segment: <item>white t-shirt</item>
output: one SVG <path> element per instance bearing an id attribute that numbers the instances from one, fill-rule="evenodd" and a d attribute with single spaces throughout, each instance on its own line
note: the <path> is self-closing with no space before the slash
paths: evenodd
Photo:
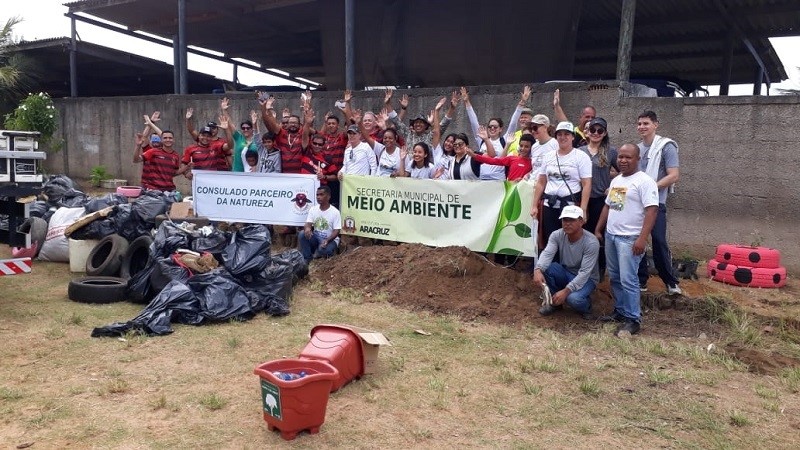
<path id="1" fill-rule="evenodd" d="M 609 208 L 606 230 L 609 234 L 623 236 L 639 236 L 644 222 L 644 209 L 649 206 L 658 206 L 659 198 L 656 182 L 645 173 L 641 171 L 637 172 L 627 177 L 622 175 L 616 177 L 611 181 L 608 195 L 605 201 Z"/>
<path id="2" fill-rule="evenodd" d="M 435 171 L 435 165 L 431 164 L 421 168 L 419 168 L 412 164 L 410 171 L 410 177 L 417 179 L 432 179 Z"/>
<path id="3" fill-rule="evenodd" d="M 501 166 L 488 164 L 482 164 L 480 170 L 480 180 L 506 180 L 505 166 Z M 495 153 L 495 158 L 504 157 L 504 148 L 500 139 L 500 136 L 496 139 L 490 139 Z M 485 142 L 481 144 L 480 151 L 485 154 L 486 150 L 486 145 Z"/>
<path id="4" fill-rule="evenodd" d="M 543 162 L 544 155 L 553 151 L 557 151 L 558 147 L 557 139 L 552 138 L 544 144 L 540 144 L 538 141 L 534 143 L 531 149 L 531 157 L 532 169 L 531 173 L 538 174 Z"/>
<path id="5" fill-rule="evenodd" d="M 321 210 L 319 205 L 315 205 L 310 209 L 305 223 L 311 223 L 313 226 L 313 233 L 316 238 L 321 241 L 328 238 L 334 230 L 341 230 L 341 219 L 339 210 L 332 205 L 330 205 L 325 211 Z M 334 239 L 338 246 L 339 239 L 338 237 Z"/>
<path id="6" fill-rule="evenodd" d="M 383 151 L 379 154 L 378 163 L 378 176 L 388 177 L 399 169 L 400 155 L 399 148 L 395 147 L 394 151 L 390 154 L 384 147 Z"/>
<path id="7" fill-rule="evenodd" d="M 581 178 L 592 178 L 592 165 L 590 157 L 586 153 L 574 148 L 568 154 L 563 156 L 559 155 L 557 150 L 543 155 L 542 160 L 542 165 L 539 170 L 539 175 L 545 175 L 547 178 L 544 188 L 544 194 L 549 195 L 554 195 L 560 197 L 568 197 L 571 193 L 576 195 L 576 202 L 579 198 L 577 194 L 582 191 L 581 184 Z"/>

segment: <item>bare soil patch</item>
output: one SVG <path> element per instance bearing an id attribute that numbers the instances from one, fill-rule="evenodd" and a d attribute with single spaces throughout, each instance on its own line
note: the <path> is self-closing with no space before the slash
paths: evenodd
<path id="1" fill-rule="evenodd" d="M 532 325 L 568 333 L 580 333 L 601 327 L 600 323 L 584 320 L 567 309 L 552 316 L 543 317 L 538 314 L 540 288 L 534 286 L 526 264 L 516 264 L 521 269 L 505 268 L 463 247 L 432 248 L 419 244 L 402 244 L 395 246 L 372 246 L 358 247 L 335 258 L 314 263 L 313 277 L 322 283 L 328 293 L 344 288 L 361 290 L 366 296 L 386 296 L 391 303 L 414 310 L 424 310 L 439 314 L 454 314 L 465 320 L 482 320 L 503 325 Z M 706 278 L 701 263 L 698 280 L 682 280 L 683 297 L 670 298 L 665 295 L 663 283 L 655 276 L 649 279 L 649 293 L 643 295 L 644 315 L 643 332 L 650 336 L 671 339 L 681 337 L 720 336 L 721 325 L 709 321 L 693 308 L 694 304 L 708 296 L 725 299 L 758 317 L 766 323 L 782 320 L 798 329 L 795 308 L 800 309 L 797 288 L 792 281 L 783 290 L 751 289 L 725 285 Z M 732 352 L 756 372 L 773 374 L 781 368 L 800 365 L 800 360 L 761 350 L 732 348 Z M 614 307 L 607 278 L 593 294 L 593 310 L 596 315 L 610 312 Z"/>

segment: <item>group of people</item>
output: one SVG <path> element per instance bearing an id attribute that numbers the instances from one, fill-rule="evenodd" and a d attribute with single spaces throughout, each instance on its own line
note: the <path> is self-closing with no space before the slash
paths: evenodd
<path id="1" fill-rule="evenodd" d="M 305 91 L 300 115 L 285 109 L 278 116 L 274 97 L 256 91 L 260 113 L 253 109 L 237 130 L 228 112 L 231 102 L 222 98 L 217 122 L 210 121 L 198 131 L 194 125 L 192 107 L 185 110 L 186 127 L 194 141 L 179 154 L 174 148 L 174 132 L 158 129 L 159 112 L 144 116 L 145 130 L 136 134 L 134 162 L 143 162 L 142 186 L 149 189 L 175 190 L 173 177 L 182 175 L 191 180 L 193 169 L 310 174 L 320 179 L 317 201 L 297 242 L 306 260 L 332 255 L 338 245 L 340 182 L 347 175 L 359 175 L 448 180 L 536 180 L 531 215 L 539 221 L 538 246 L 541 250 L 534 272 L 534 282 L 554 293 L 539 311 L 547 316 L 565 303 L 587 318 L 591 316 L 591 293 L 607 270 L 616 304 L 612 315 L 600 319 L 621 321 L 619 331 L 638 332 L 640 323 L 639 295 L 647 289 L 648 267 L 643 257 L 649 236 L 652 240 L 654 263 L 670 294 L 681 294 L 666 240 L 666 201 L 669 189 L 678 179 L 678 144 L 657 134 L 658 122 L 655 112 L 645 111 L 636 122 L 642 143 L 624 145 L 617 149 L 609 144 L 608 123 L 590 106 L 584 107 L 575 127 L 565 116 L 557 89 L 553 96 L 553 107 L 557 125 L 553 126 L 547 116 L 525 107 L 532 91 L 526 85 L 505 130 L 503 119 L 493 117 L 481 125 L 465 87 L 438 101 L 428 115 L 418 115 L 405 122 L 410 98 L 404 94 L 394 107 L 392 89 L 385 92 L 383 109 L 376 113 L 352 108 L 352 92 L 345 92 L 340 116 L 329 111 L 320 125 L 311 104 L 312 92 Z M 463 102 L 469 122 L 470 133 L 444 133 L 454 119 L 458 104 Z"/>

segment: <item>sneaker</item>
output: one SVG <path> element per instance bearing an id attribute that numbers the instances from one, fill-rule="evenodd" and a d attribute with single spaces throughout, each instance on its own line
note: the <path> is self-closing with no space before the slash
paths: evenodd
<path id="1" fill-rule="evenodd" d="M 552 314 L 556 311 L 556 307 L 552 305 L 543 305 L 539 310 L 539 314 L 543 316 L 547 316 Z"/>
<path id="2" fill-rule="evenodd" d="M 615 312 L 609 315 L 604 315 L 597 318 L 598 321 L 603 322 L 622 322 L 625 320 L 624 317 L 619 314 Z"/>
<path id="3" fill-rule="evenodd" d="M 625 322 L 619 325 L 615 333 L 615 336 L 628 335 L 632 335 L 637 334 L 640 330 L 640 323 L 632 320 L 626 320 Z"/>
<path id="4" fill-rule="evenodd" d="M 669 296 L 682 295 L 682 291 L 678 285 L 670 285 L 672 286 L 667 286 L 667 293 Z"/>
<path id="5" fill-rule="evenodd" d="M 642 285 L 640 285 L 640 293 L 644 293 L 648 292 L 648 288 L 646 284 Z"/>
<path id="6" fill-rule="evenodd" d="M 596 319 L 595 318 L 591 312 L 582 312 L 584 313 L 579 313 L 583 320 L 591 321 Z"/>

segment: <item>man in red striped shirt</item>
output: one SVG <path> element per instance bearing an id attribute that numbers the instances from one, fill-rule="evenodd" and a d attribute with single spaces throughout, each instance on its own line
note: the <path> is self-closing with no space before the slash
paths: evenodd
<path id="1" fill-rule="evenodd" d="M 142 186 L 146 189 L 152 189 L 164 191 L 172 191 L 176 189 L 173 180 L 177 173 L 179 166 L 180 158 L 173 148 L 174 140 L 174 135 L 172 131 L 164 130 L 160 138 L 156 133 L 151 136 L 151 145 L 146 146 L 144 152 L 142 146 L 144 139 L 141 133 L 136 134 L 136 147 L 133 159 L 134 163 L 143 162 L 141 181 Z"/>
<path id="2" fill-rule="evenodd" d="M 210 127 L 205 127 L 199 132 L 197 144 L 187 147 L 184 151 L 181 161 L 182 165 L 177 174 L 184 174 L 187 179 L 192 179 L 191 169 L 206 170 L 219 170 L 219 162 L 220 156 L 214 148 L 210 146 L 210 142 L 212 135 L 212 131 Z"/>
<path id="3" fill-rule="evenodd" d="M 271 96 L 265 99 L 258 92 L 262 115 L 262 119 L 269 132 L 275 134 L 275 139 L 274 146 L 280 150 L 281 154 L 281 163 L 282 173 L 299 173 L 303 162 L 301 162 L 304 152 L 302 144 L 301 127 L 301 122 L 299 117 L 295 115 L 289 116 L 287 128 L 283 129 L 271 112 L 275 98 Z"/>

